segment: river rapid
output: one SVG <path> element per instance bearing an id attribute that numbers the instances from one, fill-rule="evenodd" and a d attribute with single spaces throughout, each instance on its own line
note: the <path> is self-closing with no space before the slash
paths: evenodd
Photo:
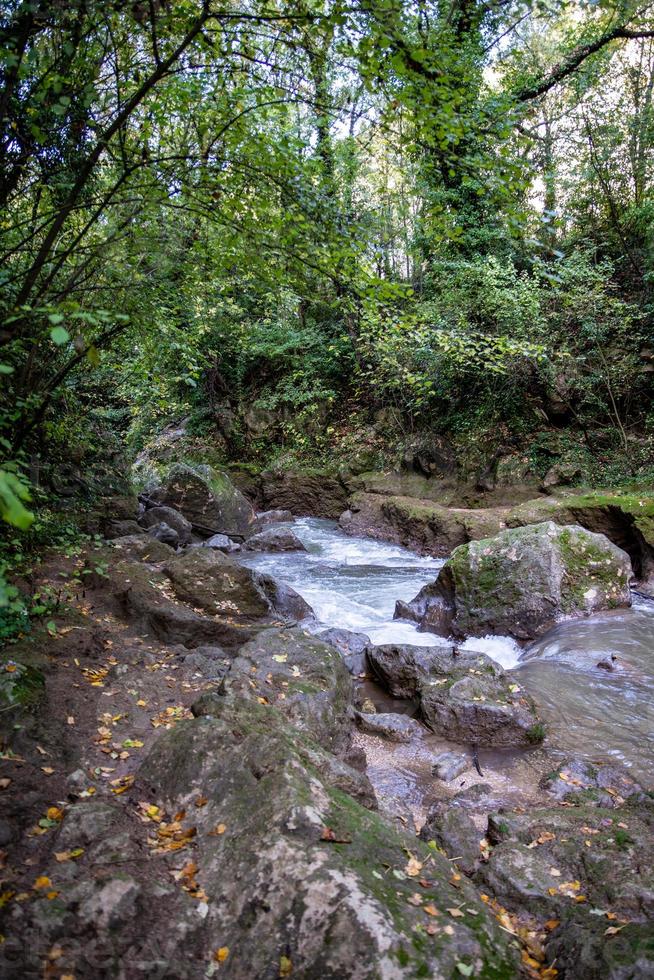
<path id="1" fill-rule="evenodd" d="M 516 674 L 516 680 L 534 697 L 549 728 L 547 764 L 551 769 L 551 755 L 582 755 L 597 761 L 611 760 L 625 766 L 647 786 L 654 786 L 654 601 L 635 598 L 632 608 L 561 623 L 524 650 L 509 637 L 485 637 L 466 640 L 465 647 L 482 651 Z M 412 624 L 392 620 L 396 599 L 411 600 L 423 585 L 435 578 L 444 560 L 422 557 L 395 545 L 345 535 L 334 521 L 302 517 L 289 525 L 306 546 L 307 552 L 242 554 L 241 563 L 287 582 L 311 605 L 320 624 L 366 634 L 374 645 L 388 643 L 430 645 L 443 641 L 430 633 L 418 633 Z M 370 736 L 362 738 L 369 760 L 369 773 L 378 793 L 406 804 L 428 803 L 433 755 L 439 750 L 457 748 L 432 735 L 410 746 L 383 744 Z M 542 768 L 543 750 L 481 753 L 491 783 L 506 797 L 534 782 L 534 771 Z M 389 698 L 371 683 L 365 690 L 380 710 L 411 710 Z M 613 672 L 596 667 L 599 661 L 610 661 L 617 656 Z M 455 786 L 471 785 L 470 777 Z"/>

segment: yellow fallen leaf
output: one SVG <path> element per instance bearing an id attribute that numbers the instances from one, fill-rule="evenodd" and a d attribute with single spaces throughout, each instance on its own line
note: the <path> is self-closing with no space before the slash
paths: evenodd
<path id="1" fill-rule="evenodd" d="M 415 857 L 411 856 L 405 868 L 405 874 L 410 877 L 417 877 L 420 873 L 423 866 L 422 862 L 418 861 Z"/>
<path id="2" fill-rule="evenodd" d="M 50 878 L 47 876 L 39 876 L 35 881 L 33 887 L 35 890 L 39 890 L 48 888 L 52 885 Z"/>
<path id="3" fill-rule="evenodd" d="M 282 955 L 280 958 L 279 971 L 279 977 L 286 977 L 290 975 L 292 971 L 292 961 L 286 956 Z"/>
<path id="4" fill-rule="evenodd" d="M 47 819 L 54 821 L 61 821 L 63 818 L 63 809 L 55 806 L 50 806 L 46 811 L 46 815 Z"/>
<path id="5" fill-rule="evenodd" d="M 424 912 L 433 917 L 437 916 L 440 914 L 438 909 L 434 905 L 431 904 L 424 906 Z"/>
<path id="6" fill-rule="evenodd" d="M 219 963 L 222 963 L 226 961 L 229 955 L 229 947 L 224 946 L 216 950 L 214 954 L 214 960 Z"/>
<path id="7" fill-rule="evenodd" d="M 65 862 L 80 857 L 84 852 L 84 848 L 76 848 L 71 850 L 59 852 L 55 852 L 55 857 L 58 862 Z"/>

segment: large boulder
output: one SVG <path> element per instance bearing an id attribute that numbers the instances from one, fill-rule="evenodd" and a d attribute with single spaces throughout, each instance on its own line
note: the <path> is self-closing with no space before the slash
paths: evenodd
<path id="1" fill-rule="evenodd" d="M 307 551 L 304 544 L 290 528 L 269 527 L 253 535 L 247 540 L 246 549 L 251 551 L 270 552 Z"/>
<path id="2" fill-rule="evenodd" d="M 396 697 L 416 698 L 419 702 L 423 720 L 435 733 L 458 742 L 494 746 L 524 745 L 543 741 L 545 732 L 532 699 L 504 673 L 501 667 L 484 654 L 470 651 L 458 651 L 450 645 L 425 647 L 386 645 L 368 648 L 367 654 L 372 670 L 384 686 Z"/>
<path id="3" fill-rule="evenodd" d="M 290 726 L 277 709 L 250 699 L 224 698 L 215 715 L 181 723 L 160 737 L 140 770 L 138 796 L 174 813 L 186 808 L 187 823 L 194 826 L 193 860 L 198 882 L 206 896 L 192 941 L 197 971 L 187 975 L 200 978 L 217 949 L 221 949 L 220 975 L 235 980 L 283 976 L 403 980 L 418 976 L 453 977 L 469 970 L 488 976 L 515 976 L 518 970 L 514 948 L 468 882 L 451 883 L 451 864 L 442 856 L 356 801 L 361 777 Z M 204 806 L 189 809 L 189 803 L 201 795 Z M 424 866 L 424 881 L 416 887 Z"/>
<path id="4" fill-rule="evenodd" d="M 576 525 L 563 527 L 548 521 L 543 523 L 504 531 L 493 538 L 472 542 L 455 550 L 435 582 L 425 587 L 411 603 L 400 606 L 395 612 L 399 617 L 412 616 L 419 622 L 419 629 L 459 636 L 496 634 L 511 635 L 521 640 L 533 639 L 564 618 L 589 615 L 602 610 L 630 606 L 629 586 L 632 570 L 629 556 L 604 536 L 590 532 Z"/>
<path id="5" fill-rule="evenodd" d="M 270 576 L 258 573 L 230 559 L 220 552 L 213 549 L 195 548 L 166 563 L 165 571 L 170 579 L 177 598 L 209 614 L 233 618 L 235 622 L 258 620 L 266 618 L 298 621 L 312 615 L 311 607 L 289 586 L 279 582 Z"/>
<path id="6" fill-rule="evenodd" d="M 195 469 L 179 463 L 171 468 L 163 484 L 151 492 L 149 500 L 180 512 L 199 532 L 208 534 L 223 533 L 231 536 L 248 534 L 255 519 L 254 509 L 240 491 L 236 488 L 227 475 L 208 466 L 199 466 Z"/>
<path id="7" fill-rule="evenodd" d="M 267 624 L 266 620 L 239 619 L 228 614 L 208 616 L 169 596 L 170 582 L 162 575 L 142 575 L 138 566 L 125 564 L 122 589 L 117 593 L 122 611 L 132 620 L 164 642 L 193 648 L 204 645 L 217 645 L 233 650 L 245 643 Z"/>
<path id="8" fill-rule="evenodd" d="M 178 533 L 179 545 L 183 546 L 191 542 L 192 525 L 179 511 L 167 506 L 155 506 L 145 511 L 140 520 L 140 525 L 146 529 L 149 529 L 163 522 Z"/>
<path id="9" fill-rule="evenodd" d="M 218 550 L 199 548 L 191 550 L 167 563 L 165 570 L 172 582 L 173 588 L 178 598 L 211 614 L 229 615 L 247 619 L 256 619 L 268 615 L 271 611 L 270 603 L 257 584 L 255 572 L 229 559 Z"/>

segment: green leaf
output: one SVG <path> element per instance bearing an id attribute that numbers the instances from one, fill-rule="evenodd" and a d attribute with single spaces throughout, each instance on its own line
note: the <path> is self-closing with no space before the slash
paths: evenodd
<path id="1" fill-rule="evenodd" d="M 66 343 L 70 340 L 70 336 L 68 332 L 65 328 L 57 326 L 50 331 L 50 335 L 53 342 L 59 346 L 60 346 Z"/>
<path id="2" fill-rule="evenodd" d="M 90 364 L 94 367 L 98 367 L 100 364 L 100 354 L 95 346 L 91 345 L 88 349 L 86 353 L 86 357 Z"/>
<path id="3" fill-rule="evenodd" d="M 31 498 L 28 489 L 15 474 L 0 469 L 0 518 L 10 524 L 23 530 L 29 528 L 34 519 L 34 515 L 23 505 L 23 501 L 28 502 Z"/>

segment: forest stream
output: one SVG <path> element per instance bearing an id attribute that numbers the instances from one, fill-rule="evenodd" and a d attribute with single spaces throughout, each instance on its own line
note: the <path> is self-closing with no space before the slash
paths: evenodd
<path id="1" fill-rule="evenodd" d="M 654 742 L 654 602 L 634 595 L 632 608 L 562 623 L 523 649 L 510 637 L 489 636 L 467 640 L 463 647 L 484 652 L 515 674 L 515 680 L 534 697 L 549 728 L 547 750 L 480 750 L 479 759 L 484 781 L 491 784 L 502 801 L 509 802 L 532 795 L 539 776 L 552 766 L 552 756 L 583 755 L 592 760 L 620 762 L 648 785 Z M 424 584 L 434 579 L 444 560 L 419 556 L 400 546 L 345 535 L 334 521 L 306 517 L 289 524 L 306 547 L 307 552 L 248 554 L 241 563 L 272 575 L 294 587 L 313 608 L 321 628 L 340 628 L 368 635 L 372 643 L 432 645 L 442 641 L 432 633 L 418 632 L 412 623 L 392 620 L 396 599 L 410 600 Z M 392 744 L 370 735 L 357 735 L 368 757 L 368 773 L 378 795 L 390 808 L 412 812 L 418 820 L 443 788 L 430 772 L 435 754 L 458 748 L 433 734 L 407 744 Z M 391 698 L 369 678 L 362 680 L 363 694 L 373 701 L 378 710 L 417 714 L 414 704 Z M 455 791 L 482 780 L 472 768 L 452 784 Z M 617 656 L 612 672 L 597 666 L 600 661 L 610 662 Z"/>

